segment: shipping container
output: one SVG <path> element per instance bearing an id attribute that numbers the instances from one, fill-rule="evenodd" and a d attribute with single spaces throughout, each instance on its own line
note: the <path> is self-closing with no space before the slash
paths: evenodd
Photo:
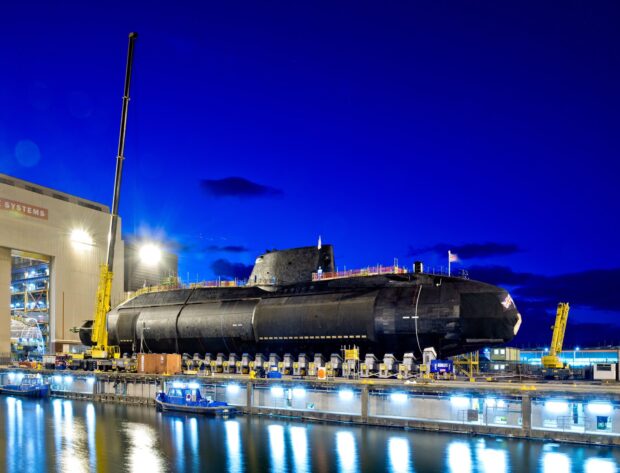
<path id="1" fill-rule="evenodd" d="M 182 356 L 179 354 L 168 354 L 164 356 L 163 370 L 161 374 L 165 374 L 170 375 L 178 374 L 182 372 Z"/>
<path id="2" fill-rule="evenodd" d="M 138 356 L 138 372 L 145 374 L 157 374 L 159 371 L 160 359 L 161 355 L 156 354 L 152 354 L 140 353 Z"/>

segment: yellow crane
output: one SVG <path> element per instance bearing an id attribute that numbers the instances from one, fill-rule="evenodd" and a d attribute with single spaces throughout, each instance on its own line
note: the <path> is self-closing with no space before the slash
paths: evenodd
<path id="1" fill-rule="evenodd" d="M 552 339 L 548 355 L 543 356 L 541 361 L 544 369 L 549 370 L 557 370 L 566 369 L 569 367 L 560 360 L 559 355 L 562 351 L 564 337 L 567 325 L 569 310 L 569 304 L 566 302 L 561 302 L 558 304 L 555 321 L 552 327 L 553 331 Z"/>
<path id="2" fill-rule="evenodd" d="M 123 100 L 117 157 L 116 161 L 115 182 L 110 219 L 110 229 L 108 235 L 108 246 L 106 263 L 101 265 L 96 304 L 91 336 L 93 346 L 91 352 L 92 359 L 120 358 L 120 347 L 108 345 L 107 314 L 110 310 L 113 273 L 114 253 L 118 223 L 118 213 L 124 156 L 125 139 L 130 87 L 134 45 L 138 34 L 132 31 L 129 35 L 129 41 L 124 88 Z"/>

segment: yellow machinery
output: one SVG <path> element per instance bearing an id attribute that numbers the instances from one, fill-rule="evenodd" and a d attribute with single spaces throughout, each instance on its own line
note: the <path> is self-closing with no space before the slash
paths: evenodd
<path id="1" fill-rule="evenodd" d="M 560 361 L 559 355 L 562 351 L 563 342 L 566 329 L 569 311 L 569 303 L 560 303 L 558 304 L 555 322 L 552 327 L 553 331 L 552 339 L 548 355 L 543 356 L 541 361 L 544 369 L 551 370 L 557 370 L 567 368 L 561 360 Z"/>
<path id="2" fill-rule="evenodd" d="M 475 382 L 476 378 L 479 374 L 479 352 L 473 352 L 471 353 L 459 355 L 453 358 L 455 373 L 463 374 L 467 377 L 470 382 Z"/>
<path id="3" fill-rule="evenodd" d="M 111 292 L 113 276 L 114 253 L 118 222 L 118 213 L 124 156 L 125 139 L 130 85 L 133 60 L 133 51 L 137 33 L 131 32 L 129 36 L 129 42 L 126 69 L 123 100 L 115 177 L 115 182 L 108 240 L 107 262 L 101 266 L 91 338 L 93 345 L 91 352 L 92 358 L 105 359 L 120 357 L 120 348 L 116 346 L 109 346 L 106 316 L 110 309 L 111 303 Z"/>

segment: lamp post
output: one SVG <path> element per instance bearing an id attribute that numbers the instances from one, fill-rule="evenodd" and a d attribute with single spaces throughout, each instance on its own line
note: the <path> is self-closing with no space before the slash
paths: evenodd
<path id="1" fill-rule="evenodd" d="M 579 350 L 579 347 L 575 347 L 574 351 L 573 352 L 573 366 L 575 365 L 576 361 L 576 352 L 580 351 Z"/>

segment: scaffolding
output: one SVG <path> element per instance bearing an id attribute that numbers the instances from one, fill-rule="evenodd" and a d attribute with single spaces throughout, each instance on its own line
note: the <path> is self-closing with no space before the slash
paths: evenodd
<path id="1" fill-rule="evenodd" d="M 10 305 L 12 321 L 12 345 L 13 351 L 19 354 L 26 351 L 40 354 L 44 353 L 49 340 L 49 300 L 50 280 L 49 259 L 42 256 L 26 254 L 19 252 L 14 252 L 12 256 L 11 283 L 10 289 L 11 295 Z M 18 336 L 20 331 L 29 335 L 27 336 Z M 19 328 L 20 324 L 24 324 L 26 328 Z M 32 331 L 36 329 L 36 335 Z"/>
<path id="2" fill-rule="evenodd" d="M 477 375 L 479 375 L 479 353 L 478 351 L 460 355 L 453 358 L 454 365 L 455 371 L 458 374 L 465 375 L 470 381 L 474 382 Z"/>

